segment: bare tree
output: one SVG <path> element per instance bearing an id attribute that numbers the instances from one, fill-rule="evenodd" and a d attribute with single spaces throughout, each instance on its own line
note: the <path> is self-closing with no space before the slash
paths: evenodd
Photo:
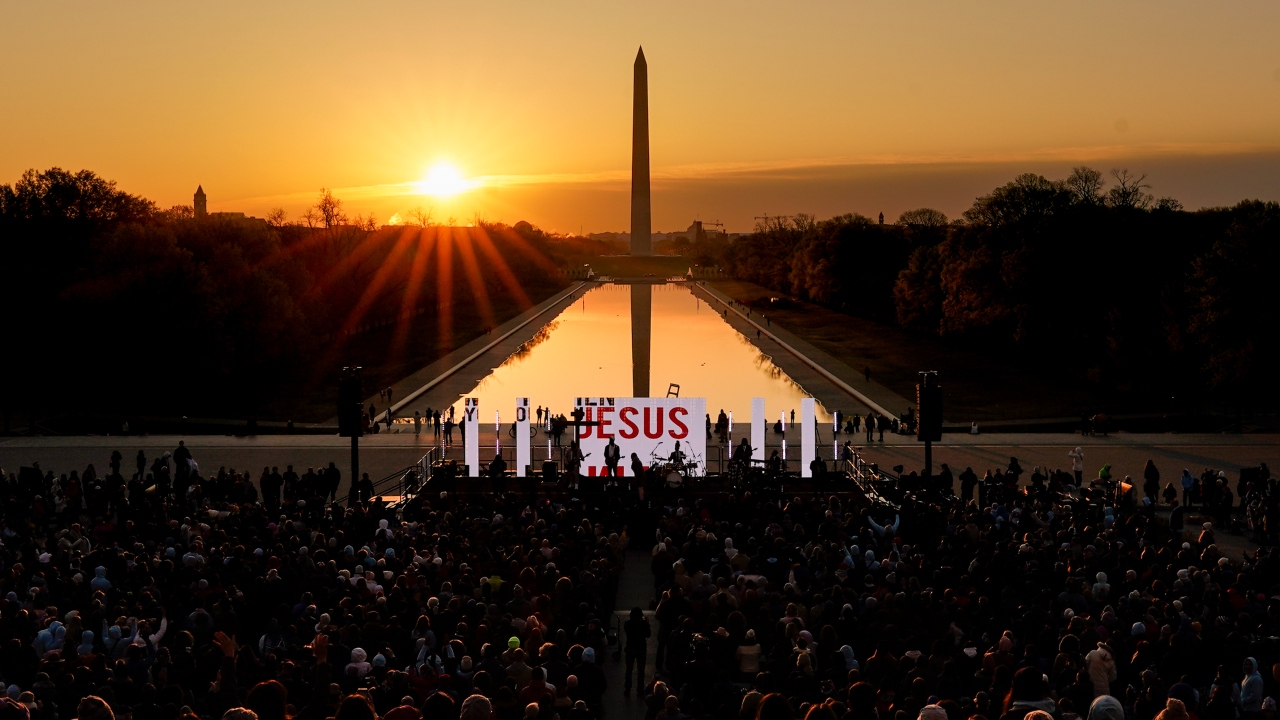
<path id="1" fill-rule="evenodd" d="M 321 214 L 313 207 L 309 207 L 302 216 L 302 222 L 310 229 L 316 229 L 323 221 Z"/>
<path id="2" fill-rule="evenodd" d="M 417 225 L 424 228 L 431 225 L 433 216 L 434 209 L 430 208 L 424 209 L 420 205 L 407 212 L 407 216 Z"/>
<path id="3" fill-rule="evenodd" d="M 357 214 L 355 218 L 355 224 L 362 229 L 369 232 L 377 231 L 378 227 L 378 224 L 376 216 L 371 210 L 364 218 Z"/>
<path id="4" fill-rule="evenodd" d="M 1146 175 L 1134 176 L 1127 169 L 1113 169 L 1111 173 L 1117 184 L 1110 188 L 1107 194 L 1107 201 L 1112 207 L 1123 208 L 1146 209 L 1150 207 L 1154 199 L 1149 193 L 1144 192 L 1152 186 L 1144 183 Z"/>
<path id="5" fill-rule="evenodd" d="M 1073 169 L 1072 173 L 1063 183 L 1073 196 L 1076 203 L 1091 205 L 1098 205 L 1103 203 L 1103 190 L 1105 183 L 1101 172 L 1086 166 L 1080 166 Z"/>
<path id="6" fill-rule="evenodd" d="M 342 210 L 343 202 L 334 196 L 328 188 L 321 188 L 319 199 L 314 207 L 322 217 L 325 228 L 331 228 L 338 225 L 343 225 L 348 222 L 348 218 Z"/>
<path id="7" fill-rule="evenodd" d="M 276 228 L 280 228 L 287 224 L 288 213 L 281 207 L 277 207 L 268 212 L 266 219 L 269 225 Z"/>

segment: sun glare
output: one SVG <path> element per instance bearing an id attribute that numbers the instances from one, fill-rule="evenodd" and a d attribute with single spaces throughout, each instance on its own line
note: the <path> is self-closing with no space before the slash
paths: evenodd
<path id="1" fill-rule="evenodd" d="M 476 181 L 464 178 L 457 168 L 444 162 L 433 165 L 426 178 L 416 183 L 419 193 L 441 197 L 449 197 L 471 189 L 477 185 Z"/>

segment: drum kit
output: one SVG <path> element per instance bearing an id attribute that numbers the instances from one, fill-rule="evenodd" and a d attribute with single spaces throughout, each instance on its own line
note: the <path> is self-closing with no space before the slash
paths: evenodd
<path id="1" fill-rule="evenodd" d="M 698 466 L 698 462 L 684 458 L 680 458 L 674 461 L 661 459 L 654 457 L 651 462 L 655 475 L 663 480 L 665 485 L 669 489 L 678 489 L 682 487 L 688 478 L 694 475 Z"/>

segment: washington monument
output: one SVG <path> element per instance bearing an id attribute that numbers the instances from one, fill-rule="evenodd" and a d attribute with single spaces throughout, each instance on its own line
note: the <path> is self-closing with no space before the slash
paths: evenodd
<path id="1" fill-rule="evenodd" d="M 649 136 L 647 90 L 647 64 L 641 47 L 634 64 L 632 189 L 631 196 L 631 226 L 630 255 L 635 256 L 648 256 L 652 255 L 649 156 Z"/>

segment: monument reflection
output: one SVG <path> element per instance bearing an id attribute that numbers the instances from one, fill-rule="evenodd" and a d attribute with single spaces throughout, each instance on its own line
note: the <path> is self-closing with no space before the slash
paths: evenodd
<path id="1" fill-rule="evenodd" d="M 632 365 L 632 393 L 634 397 L 649 397 L 651 368 L 652 308 L 652 285 L 645 283 L 637 283 L 630 286 L 630 302 Z"/>
<path id="2" fill-rule="evenodd" d="M 464 396 L 480 397 L 483 418 L 491 419 L 495 410 L 506 416 L 514 410 L 516 397 L 529 396 L 531 407 L 543 406 L 568 415 L 577 396 L 665 396 L 669 383 L 679 384 L 681 397 L 706 397 L 708 411 L 714 416 L 722 409 L 733 412 L 735 424 L 749 420 L 752 397 L 764 397 L 770 423 L 781 413 L 799 409 L 806 392 L 746 338 L 724 321 L 720 314 L 680 284 L 620 284 L 595 287 L 544 327 L 542 332 L 494 370 Z M 829 420 L 828 411 L 819 404 L 818 419 Z"/>

